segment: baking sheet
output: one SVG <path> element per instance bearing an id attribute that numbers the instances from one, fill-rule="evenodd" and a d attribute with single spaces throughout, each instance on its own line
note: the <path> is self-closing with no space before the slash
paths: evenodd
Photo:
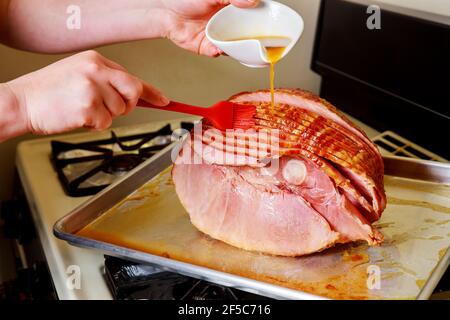
<path id="1" fill-rule="evenodd" d="M 296 258 L 279 257 L 244 251 L 208 237 L 193 227 L 186 212 L 178 200 L 171 180 L 167 152 L 151 163 L 146 163 L 122 181 L 99 194 L 93 201 L 74 211 L 55 225 L 55 235 L 77 245 L 100 249 L 114 255 L 154 264 L 167 269 L 276 298 L 294 298 L 303 299 L 323 297 L 337 299 L 421 299 L 428 298 L 448 265 L 450 254 L 447 250 L 450 244 L 450 184 L 423 181 L 393 176 L 386 176 L 385 185 L 388 197 L 388 206 L 381 219 L 376 225 L 384 235 L 386 239 L 381 247 L 368 247 L 362 243 L 340 245 L 317 254 Z M 416 174 L 422 178 L 431 177 L 435 180 L 446 180 L 445 176 L 450 170 L 448 165 L 426 162 L 386 158 L 387 173 L 400 165 L 401 169 L 396 169 L 401 177 Z M 150 182 L 147 176 L 155 176 Z"/>

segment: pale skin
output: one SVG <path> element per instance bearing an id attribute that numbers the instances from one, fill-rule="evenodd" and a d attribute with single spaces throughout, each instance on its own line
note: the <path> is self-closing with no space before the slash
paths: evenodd
<path id="1" fill-rule="evenodd" d="M 12 47 L 33 52 L 50 53 L 62 53 L 83 50 L 102 45 L 126 41 L 159 38 L 167 38 L 180 47 L 199 54 L 214 57 L 221 54 L 220 50 L 213 46 L 205 37 L 205 27 L 212 15 L 224 6 L 231 4 L 241 7 L 255 7 L 259 0 L 75 0 L 0 0 L 0 42 Z M 54 134 L 82 127 L 101 130 L 109 127 L 114 118 L 128 113 L 135 108 L 139 99 L 161 106 L 166 105 L 169 101 L 160 91 L 129 73 L 125 68 L 93 51 L 85 51 L 59 61 L 44 68 L 5 83 L 0 83 L 0 141 L 29 132 L 36 134 Z M 82 27 L 80 31 L 69 30 L 65 27 L 67 17 L 66 8 L 70 5 L 78 5 L 82 11 Z"/>

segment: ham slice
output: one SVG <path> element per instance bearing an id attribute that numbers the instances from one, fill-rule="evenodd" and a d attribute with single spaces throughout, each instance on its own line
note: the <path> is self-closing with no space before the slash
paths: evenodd
<path id="1" fill-rule="evenodd" d="M 295 256 L 320 251 L 336 243 L 339 238 L 339 234 L 333 231 L 327 221 L 304 200 L 296 195 L 287 193 L 274 193 L 267 191 L 262 191 L 246 181 L 239 174 L 239 167 L 232 167 L 213 165 L 176 165 L 173 170 L 173 178 L 176 183 L 176 191 L 183 205 L 190 214 L 191 222 L 201 231 L 216 239 L 247 250 L 258 251 L 276 255 Z"/>
<path id="2" fill-rule="evenodd" d="M 273 108 L 270 104 L 270 92 L 266 90 L 232 96 L 231 101 L 256 105 L 255 126 L 247 132 L 239 131 L 223 133 L 211 127 L 209 123 L 204 122 L 202 133 L 195 133 L 186 141 L 173 169 L 173 178 L 178 196 L 189 214 L 192 222 L 199 230 L 212 237 L 243 249 L 277 255 L 296 256 L 321 251 L 338 243 L 364 241 L 371 245 L 381 244 L 383 236 L 370 224 L 379 219 L 386 203 L 383 181 L 384 164 L 378 149 L 365 134 L 329 103 L 306 91 L 282 89 L 276 91 L 277 103 Z"/>

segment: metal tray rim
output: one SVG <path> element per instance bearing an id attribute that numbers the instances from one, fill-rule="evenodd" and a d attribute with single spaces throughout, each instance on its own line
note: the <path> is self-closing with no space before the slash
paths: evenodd
<path id="1" fill-rule="evenodd" d="M 116 256 L 142 263 L 149 263 L 161 269 L 178 273 L 188 276 L 194 277 L 224 285 L 245 291 L 278 299 L 325 300 L 329 300 L 328 298 L 263 282 L 240 276 L 176 260 L 122 247 L 108 243 L 83 237 L 60 231 L 54 228 L 54 235 L 72 245 L 83 248 L 92 248 Z M 199 277 L 197 271 L 203 271 L 203 276 Z M 230 285 L 230 281 L 235 282 Z"/>

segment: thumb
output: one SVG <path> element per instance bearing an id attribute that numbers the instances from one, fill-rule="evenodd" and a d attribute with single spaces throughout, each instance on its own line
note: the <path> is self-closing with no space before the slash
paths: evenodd
<path id="1" fill-rule="evenodd" d="M 170 100 L 162 94 L 159 90 L 144 82 L 143 83 L 143 88 L 140 100 L 157 106 L 165 106 L 169 104 Z"/>
<path id="2" fill-rule="evenodd" d="M 226 2 L 228 2 L 237 7 L 244 8 L 252 8 L 258 6 L 260 2 L 260 0 L 230 0 Z"/>

